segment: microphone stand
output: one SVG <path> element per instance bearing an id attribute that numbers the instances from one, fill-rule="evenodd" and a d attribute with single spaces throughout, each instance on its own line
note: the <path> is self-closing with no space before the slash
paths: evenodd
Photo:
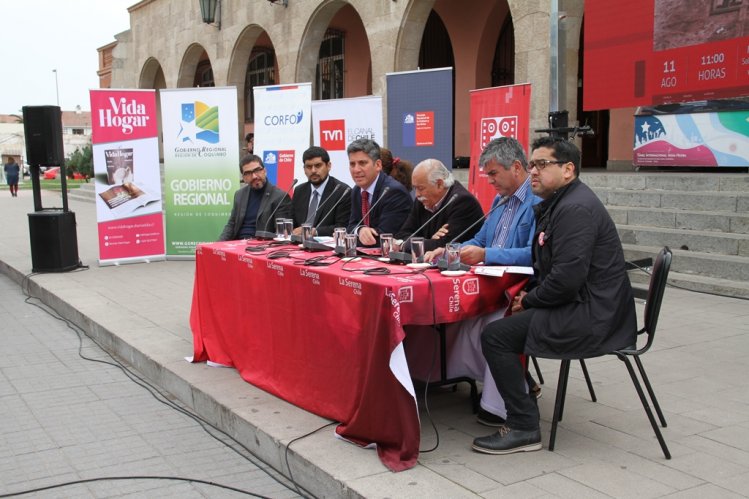
<path id="1" fill-rule="evenodd" d="M 407 241 L 409 241 L 425 227 L 445 210 L 458 196 L 457 192 L 436 212 L 425 222 L 401 243 L 401 249 L 405 249 Z M 398 262 L 409 263 L 412 259 L 410 254 L 405 252 L 400 251 L 398 252 L 390 252 L 390 262 Z"/>
<path id="2" fill-rule="evenodd" d="M 270 240 L 274 239 L 278 235 L 275 233 L 267 231 L 269 223 L 274 220 L 273 217 L 278 210 L 282 204 L 284 199 L 289 196 L 290 192 L 297 183 L 299 179 L 294 179 L 291 185 L 287 190 L 272 213 L 266 223 L 263 231 L 256 231 L 254 238 L 261 240 Z M 266 194 L 270 196 L 270 193 Z"/>

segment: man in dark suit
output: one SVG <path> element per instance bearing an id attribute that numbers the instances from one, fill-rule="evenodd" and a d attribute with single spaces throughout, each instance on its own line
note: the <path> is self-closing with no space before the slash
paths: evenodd
<path id="1" fill-rule="evenodd" d="M 220 241 L 233 240 L 254 237 L 257 230 L 266 231 L 272 226 L 271 231 L 276 229 L 269 217 L 275 212 L 274 218 L 291 218 L 291 201 L 284 191 L 271 184 L 267 179 L 267 173 L 261 158 L 255 155 L 249 154 L 241 158 L 240 167 L 245 185 L 240 188 L 235 194 L 231 214 L 219 238 Z"/>
<path id="2" fill-rule="evenodd" d="M 295 189 L 292 202 L 293 210 L 294 229 L 293 234 L 300 235 L 302 223 L 311 223 L 315 229 L 316 235 L 325 236 L 332 236 L 334 227 L 346 227 L 349 219 L 351 206 L 351 196 L 346 192 L 349 188 L 344 183 L 329 175 L 332 166 L 328 152 L 320 147 L 312 146 L 303 153 L 304 172 L 309 181 L 302 184 Z"/>
<path id="3" fill-rule="evenodd" d="M 416 196 L 409 216 L 395 235 L 395 239 L 404 240 L 414 235 L 425 237 L 424 246 L 427 251 L 444 246 L 453 238 L 459 235 L 472 224 L 484 217 L 479 201 L 458 182 L 454 180 L 452 173 L 438 159 L 426 159 L 418 164 L 413 170 L 412 183 Z M 461 236 L 458 242 L 468 241 L 480 228 L 477 224 L 474 229 L 470 230 Z M 416 234 L 413 233 L 444 207 L 445 209 Z"/>
<path id="4" fill-rule="evenodd" d="M 361 244 L 365 246 L 376 245 L 380 233 L 394 233 L 398 230 L 410 211 L 412 201 L 410 196 L 403 185 L 382 171 L 379 144 L 369 139 L 358 139 L 347 146 L 351 176 L 356 185 L 351 193 L 351 213 L 347 229 L 349 233 L 356 233 Z"/>

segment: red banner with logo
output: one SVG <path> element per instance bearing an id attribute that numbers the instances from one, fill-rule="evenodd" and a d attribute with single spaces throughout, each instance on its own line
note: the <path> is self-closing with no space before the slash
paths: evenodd
<path id="1" fill-rule="evenodd" d="M 92 117 L 92 133 L 94 173 L 99 241 L 99 265 L 162 260 L 165 256 L 164 237 L 158 145 L 158 133 L 155 90 L 92 90 L 90 94 Z"/>
<path id="2" fill-rule="evenodd" d="M 531 89 L 530 83 L 474 90 L 470 92 L 470 137 L 471 145 L 470 166 L 468 188 L 471 193 L 476 196 L 486 213 L 497 193 L 493 187 L 488 183 L 486 174 L 479 166 L 478 162 L 482 151 L 491 140 L 504 136 L 517 139 L 527 151 L 529 144 L 529 124 Z"/>

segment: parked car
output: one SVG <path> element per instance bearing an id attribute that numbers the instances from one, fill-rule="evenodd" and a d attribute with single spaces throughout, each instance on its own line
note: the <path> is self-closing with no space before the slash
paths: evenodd
<path id="1" fill-rule="evenodd" d="M 59 178 L 60 172 L 60 167 L 49 167 L 43 172 L 42 178 L 48 180 L 55 179 Z M 73 179 L 82 180 L 86 177 L 78 172 L 77 172 L 73 172 Z"/>

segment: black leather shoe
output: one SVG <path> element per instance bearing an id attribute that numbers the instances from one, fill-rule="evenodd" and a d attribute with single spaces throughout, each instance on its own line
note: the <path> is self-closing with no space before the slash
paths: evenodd
<path id="1" fill-rule="evenodd" d="M 505 419 L 499 416 L 489 412 L 481 408 L 480 407 L 477 416 L 477 422 L 483 425 L 491 427 L 499 427 L 505 424 Z"/>
<path id="2" fill-rule="evenodd" d="M 542 449 L 540 429 L 529 431 L 511 429 L 508 426 L 504 425 L 499 428 L 499 431 L 491 435 L 474 439 L 472 447 L 476 451 L 489 454 L 508 454 L 518 452 L 528 452 Z"/>

